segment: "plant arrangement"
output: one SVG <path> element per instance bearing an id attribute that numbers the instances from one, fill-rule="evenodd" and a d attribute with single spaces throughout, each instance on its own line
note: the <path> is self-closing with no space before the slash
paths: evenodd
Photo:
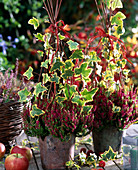
<path id="1" fill-rule="evenodd" d="M 40 72 L 38 76 L 30 65 L 29 69 L 22 75 L 29 80 L 33 77 L 36 82 L 37 82 L 33 92 L 31 93 L 25 88 L 18 93 L 20 97 L 20 101 L 26 101 L 29 95 L 31 99 L 32 97 L 32 102 L 23 114 L 24 124 L 26 133 L 30 135 L 39 137 L 43 138 L 50 134 L 61 139 L 63 141 L 69 138 L 69 136 L 73 133 L 76 135 L 85 134 L 88 122 L 93 120 L 93 116 L 90 117 L 89 114 L 91 111 L 91 106 L 87 103 L 93 100 L 93 96 L 97 90 L 97 88 L 92 88 L 88 91 L 85 85 L 90 80 L 89 76 L 92 70 L 92 69 L 88 67 L 88 61 L 86 60 L 82 49 L 79 48 L 79 44 L 73 40 L 67 30 L 67 25 L 65 25 L 63 21 L 57 21 L 57 17 L 59 12 L 61 1 L 57 1 L 54 14 L 53 10 L 53 6 L 52 1 L 47 1 L 47 5 L 44 1 L 45 8 L 48 14 L 50 19 L 47 31 L 44 35 L 40 33 L 35 34 L 36 39 L 44 44 L 44 51 L 39 50 L 37 51 L 41 57 Z M 39 21 L 33 17 L 34 18 L 29 20 L 29 24 L 33 25 L 36 30 L 39 25 Z"/>
<path id="2" fill-rule="evenodd" d="M 19 98 L 18 91 L 25 87 L 28 87 L 28 90 L 31 90 L 33 84 L 32 82 L 24 83 L 24 81 L 20 81 L 18 77 L 18 58 L 16 61 L 15 71 L 11 70 L 11 72 L 9 69 L 5 71 L 5 74 L 4 72 L 0 72 L 0 105 L 4 103 L 6 103 L 12 101 L 19 101 Z"/>
<path id="3" fill-rule="evenodd" d="M 77 137 L 81 133 L 83 136 L 88 128 L 91 132 L 94 128 L 99 130 L 110 124 L 120 129 L 124 129 L 128 125 L 137 120 L 137 98 L 136 91 L 125 89 L 125 85 L 128 81 L 128 74 L 129 70 L 125 69 L 126 61 L 133 65 L 126 57 L 126 48 L 120 37 L 124 32 L 123 21 L 126 17 L 121 11 L 115 11 L 116 8 L 122 8 L 123 6 L 121 0 L 107 1 L 101 1 L 102 16 L 96 0 L 96 3 L 102 25 L 95 26 L 95 31 L 91 32 L 89 36 L 85 38 L 86 44 L 84 49 L 69 33 L 67 25 L 61 20 L 57 21 L 59 11 L 62 1 L 56 1 L 56 8 L 53 7 L 53 1 L 48 1 L 43 3 L 49 16 L 49 21 L 45 21 L 48 26 L 44 34 L 39 33 L 35 34 L 36 39 L 44 44 L 44 51 L 39 50 L 37 51 L 41 58 L 40 69 L 40 74 L 35 73 L 31 65 L 23 75 L 25 78 L 29 80 L 33 77 L 36 82 L 36 84 L 32 93 L 25 88 L 17 93 L 20 95 L 20 101 L 25 102 L 28 97 L 32 99 L 29 106 L 25 110 L 23 114 L 25 132 L 29 135 L 40 137 L 43 139 L 50 134 L 58 138 L 62 141 L 69 139 L 69 138 L 73 132 Z M 29 20 L 29 24 L 33 25 L 35 30 L 39 25 L 39 20 L 33 17 L 33 18 Z"/>
<path id="4" fill-rule="evenodd" d="M 129 70 L 125 68 L 127 62 L 133 67 L 134 67 L 133 63 L 126 57 L 126 48 L 124 42 L 119 38 L 124 32 L 123 24 L 123 20 L 127 17 L 116 8 L 122 8 L 123 6 L 122 1 L 114 1 L 108 1 L 110 2 L 102 1 L 101 4 L 101 12 L 96 1 L 97 7 L 101 21 L 101 25 L 100 25 L 95 28 L 95 32 L 91 32 L 87 41 L 86 42 L 86 46 L 85 50 L 87 54 L 93 57 L 93 60 L 91 64 L 93 68 L 92 74 L 90 75 L 91 81 L 87 83 L 89 89 L 91 86 L 98 89 L 95 95 L 91 104 L 93 105 L 92 112 L 90 112 L 94 114 L 94 121 L 93 119 L 91 130 L 100 130 L 110 125 L 122 130 L 138 120 L 138 104 L 137 89 L 131 86 L 131 88 L 126 86 L 130 79 L 128 77 Z"/>

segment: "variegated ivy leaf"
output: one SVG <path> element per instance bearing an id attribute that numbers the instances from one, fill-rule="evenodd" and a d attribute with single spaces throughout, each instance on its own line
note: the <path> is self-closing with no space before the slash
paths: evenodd
<path id="1" fill-rule="evenodd" d="M 116 63 L 118 64 L 116 66 L 119 68 L 124 68 L 126 64 L 126 60 L 124 59 L 120 60 L 119 59 Z"/>
<path id="2" fill-rule="evenodd" d="M 32 77 L 33 77 L 32 71 L 33 73 L 33 69 L 30 65 L 28 69 L 23 75 L 24 76 L 26 76 L 28 80 Z"/>
<path id="3" fill-rule="evenodd" d="M 28 91 L 26 86 L 24 89 L 19 91 L 18 94 L 20 98 L 20 100 L 19 98 L 20 102 L 25 102 L 27 98 L 27 97 L 32 93 Z"/>
<path id="4" fill-rule="evenodd" d="M 59 75 L 58 77 L 56 72 L 55 74 L 52 74 L 52 76 L 50 80 L 52 82 L 57 82 L 55 83 L 59 84 Z"/>
<path id="5" fill-rule="evenodd" d="M 40 33 L 38 33 L 36 34 L 33 35 L 37 38 L 36 40 L 44 41 L 44 36 Z"/>
<path id="6" fill-rule="evenodd" d="M 113 16 L 111 18 L 111 24 L 113 25 L 117 25 L 123 27 L 123 21 L 126 17 L 122 12 L 118 12 Z"/>
<path id="7" fill-rule="evenodd" d="M 82 97 L 87 101 L 92 101 L 92 99 L 96 92 L 97 92 L 98 88 L 94 88 L 90 91 L 89 91 L 86 89 L 84 89 L 81 93 Z"/>
<path id="8" fill-rule="evenodd" d="M 66 38 L 66 37 L 62 35 L 59 33 L 58 35 L 60 40 L 62 40 Z"/>
<path id="9" fill-rule="evenodd" d="M 59 96 L 57 96 L 56 99 L 56 101 L 60 104 L 67 99 L 67 98 Z"/>
<path id="10" fill-rule="evenodd" d="M 113 11 L 117 8 L 123 8 L 123 4 L 122 4 L 121 0 L 111 0 L 112 4 L 111 2 L 111 8 Z"/>
<path id="11" fill-rule="evenodd" d="M 37 107 L 37 104 L 35 104 L 32 106 L 32 110 L 30 112 L 31 117 L 34 118 L 35 116 L 39 116 L 44 114 L 45 112 Z"/>
<path id="12" fill-rule="evenodd" d="M 45 67 L 47 70 L 49 61 L 47 58 L 44 62 L 41 62 L 41 67 Z"/>
<path id="13" fill-rule="evenodd" d="M 107 5 L 108 9 L 110 9 L 110 7 L 113 11 L 117 8 L 123 8 L 123 4 L 122 4 L 121 0 L 103 0 L 106 5 Z"/>
<path id="14" fill-rule="evenodd" d="M 28 24 L 33 25 L 35 30 L 39 27 L 39 20 L 34 17 L 28 21 Z"/>
<path id="15" fill-rule="evenodd" d="M 72 102 L 75 103 L 80 106 L 84 106 L 85 102 L 85 100 L 81 99 L 79 95 L 75 95 L 72 99 Z"/>
<path id="16" fill-rule="evenodd" d="M 70 51 L 77 50 L 79 47 L 78 48 L 79 44 L 78 43 L 71 40 L 70 40 L 68 41 L 67 42 L 67 43 L 69 46 Z"/>
<path id="17" fill-rule="evenodd" d="M 72 61 L 70 60 L 66 60 L 65 63 L 65 69 L 68 69 L 74 67 L 74 65 Z"/>
<path id="18" fill-rule="evenodd" d="M 115 30 L 113 34 L 115 36 L 118 38 L 120 38 L 121 35 L 123 35 L 125 30 L 124 31 L 124 27 L 120 26 L 114 26 L 114 30 Z"/>
<path id="19" fill-rule="evenodd" d="M 111 70 L 116 70 L 116 64 L 114 62 L 110 62 L 109 64 L 109 68 L 113 69 Z"/>
<path id="20" fill-rule="evenodd" d="M 113 105 L 113 106 L 112 110 L 116 113 L 121 111 L 121 107 L 120 107 Z"/>
<path id="21" fill-rule="evenodd" d="M 50 68 L 50 72 L 54 71 L 55 70 L 60 70 L 64 65 L 63 61 L 62 63 L 60 59 L 61 58 L 57 58 L 55 63 L 53 65 L 51 69 Z"/>
<path id="22" fill-rule="evenodd" d="M 43 84 L 47 83 L 50 79 L 50 78 L 47 73 L 42 73 L 43 80 Z"/>
<path id="23" fill-rule="evenodd" d="M 75 68 L 75 74 L 78 75 L 82 74 L 85 78 L 88 77 L 92 70 L 90 69 L 92 68 L 87 68 L 88 64 L 89 63 L 82 63 L 80 67 L 81 68 Z"/>
<path id="24" fill-rule="evenodd" d="M 40 82 L 38 83 L 37 83 L 34 93 L 38 98 L 38 96 L 39 94 L 47 90 L 47 88 L 46 87 L 41 85 L 41 82 Z"/>
<path id="25" fill-rule="evenodd" d="M 44 36 L 44 43 L 45 41 L 44 46 L 45 50 L 49 49 L 53 49 L 51 45 L 49 43 L 51 36 L 51 34 L 50 33 L 46 33 Z"/>
<path id="26" fill-rule="evenodd" d="M 73 76 L 74 72 L 70 69 L 66 69 L 62 75 L 63 79 L 67 80 L 68 78 Z"/>
<path id="27" fill-rule="evenodd" d="M 84 57 L 82 50 L 81 49 L 79 50 L 75 50 L 71 56 L 69 57 L 72 59 L 83 59 Z"/>
<path id="28" fill-rule="evenodd" d="M 39 56 L 43 57 L 44 52 L 39 50 L 36 52 L 40 55 Z"/>
<path id="29" fill-rule="evenodd" d="M 124 69 L 123 72 L 124 75 L 127 76 L 129 75 L 127 74 L 131 71 L 127 69 Z"/>
<path id="30" fill-rule="evenodd" d="M 105 153 L 101 154 L 101 156 L 102 160 L 106 161 L 110 160 L 114 160 L 117 155 L 117 153 L 113 151 L 112 147 L 110 146 L 109 145 L 109 150 L 104 152 Z"/>
<path id="31" fill-rule="evenodd" d="M 96 55 L 98 54 L 94 51 L 90 52 L 89 54 L 91 58 L 90 57 L 90 61 L 95 62 L 100 62 L 102 60 Z"/>
<path id="32" fill-rule="evenodd" d="M 65 84 L 65 95 L 67 99 L 70 99 L 76 91 L 76 86 L 75 85 L 71 85 Z"/>
<path id="33" fill-rule="evenodd" d="M 104 81 L 105 80 L 113 80 L 114 77 L 113 76 L 112 72 L 109 70 L 105 71 Z"/>

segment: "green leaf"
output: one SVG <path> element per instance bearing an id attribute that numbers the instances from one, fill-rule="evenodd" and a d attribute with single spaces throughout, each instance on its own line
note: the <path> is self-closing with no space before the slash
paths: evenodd
<path id="1" fill-rule="evenodd" d="M 44 52 L 39 50 L 36 52 L 40 55 L 39 56 L 43 57 Z"/>
<path id="2" fill-rule="evenodd" d="M 55 74 L 52 74 L 52 76 L 50 80 L 52 81 L 50 82 L 57 82 L 55 83 L 59 84 L 59 75 L 58 77 L 56 72 Z"/>
<path id="3" fill-rule="evenodd" d="M 53 65 L 51 69 L 50 68 L 50 72 L 54 71 L 55 70 L 60 70 L 63 65 L 64 67 L 64 63 L 59 60 L 61 59 L 57 58 L 55 63 Z"/>
<path id="4" fill-rule="evenodd" d="M 111 18 L 111 24 L 113 25 L 117 25 L 123 27 L 123 21 L 126 17 L 122 12 L 118 12 L 113 16 Z"/>
<path id="5" fill-rule="evenodd" d="M 59 96 L 57 96 L 56 99 L 56 101 L 60 104 L 67 99 L 67 98 Z"/>
<path id="6" fill-rule="evenodd" d="M 27 97 L 32 93 L 28 91 L 26 86 L 24 89 L 19 91 L 18 94 L 20 98 L 19 101 L 21 102 L 25 102 L 27 98 Z"/>
<path id="7" fill-rule="evenodd" d="M 28 80 L 32 77 L 33 77 L 32 71 L 33 73 L 33 69 L 30 65 L 28 69 L 23 75 L 24 76 L 26 76 Z"/>
<path id="8" fill-rule="evenodd" d="M 47 73 L 42 73 L 43 80 L 43 84 L 48 83 L 46 82 L 50 80 L 50 78 Z"/>
<path id="9" fill-rule="evenodd" d="M 74 66 L 73 62 L 70 60 L 66 60 L 65 63 L 65 69 L 68 69 Z"/>
<path id="10" fill-rule="evenodd" d="M 84 58 L 82 50 L 75 50 L 71 56 L 69 57 L 72 59 L 83 59 Z"/>
<path id="11" fill-rule="evenodd" d="M 96 55 L 98 54 L 94 51 L 90 52 L 89 54 L 91 58 L 90 61 L 95 62 L 100 62 L 102 60 Z"/>
<path id="12" fill-rule="evenodd" d="M 44 36 L 40 33 L 38 33 L 36 34 L 33 35 L 37 38 L 36 40 L 44 41 Z"/>
<path id="13" fill-rule="evenodd" d="M 75 85 L 71 85 L 65 84 L 65 95 L 67 99 L 70 99 L 76 91 L 76 86 Z"/>
<path id="14" fill-rule="evenodd" d="M 121 0 L 103 0 L 106 5 L 107 5 L 108 9 L 112 8 L 113 12 L 116 8 L 123 8 L 123 4 L 122 4 Z"/>
<path id="15" fill-rule="evenodd" d="M 62 40 L 66 38 L 66 37 L 62 35 L 59 33 L 58 35 L 60 40 Z"/>
<path id="16" fill-rule="evenodd" d="M 71 40 L 70 40 L 68 41 L 67 42 L 67 43 L 69 46 L 70 51 L 77 50 L 79 47 L 78 48 L 79 44 L 78 43 Z"/>
<path id="17" fill-rule="evenodd" d="M 28 22 L 28 24 L 33 25 L 35 30 L 39 27 L 39 23 L 38 18 L 37 20 L 34 16 L 32 20 L 31 18 Z"/>
<path id="18" fill-rule="evenodd" d="M 97 92 L 98 88 L 94 88 L 90 91 L 89 91 L 86 89 L 84 89 L 81 93 L 82 96 L 85 100 L 90 101 L 91 101 L 96 92 Z"/>
<path id="19" fill-rule="evenodd" d="M 110 70 L 106 70 L 105 73 L 104 80 L 113 80 L 114 77 L 113 76 L 112 72 Z"/>
<path id="20" fill-rule="evenodd" d="M 83 99 L 81 99 L 79 95 L 75 95 L 72 99 L 72 102 L 77 104 L 81 106 L 84 106 L 85 102 Z"/>
<path id="21" fill-rule="evenodd" d="M 38 98 L 38 96 L 39 94 L 47 90 L 47 88 L 46 87 L 41 85 L 41 82 L 40 82 L 38 83 L 37 83 L 34 93 Z"/>
<path id="22" fill-rule="evenodd" d="M 111 7 L 113 11 L 117 8 L 123 8 L 123 4 L 122 4 L 121 0 L 113 0 L 111 4 Z"/>
<path id="23" fill-rule="evenodd" d="M 87 106 L 83 106 L 83 108 L 82 112 L 89 113 L 92 108 L 92 106 L 88 105 Z"/>
<path id="24" fill-rule="evenodd" d="M 82 74 L 85 78 L 88 77 L 92 70 L 91 69 L 90 67 L 88 70 L 87 65 L 88 67 L 88 63 L 82 63 L 80 67 L 81 68 L 75 68 L 75 74 L 78 75 Z"/>
<path id="25" fill-rule="evenodd" d="M 68 78 L 73 76 L 74 72 L 70 69 L 66 69 L 62 75 L 63 79 L 68 79 Z"/>
<path id="26" fill-rule="evenodd" d="M 44 62 L 41 62 L 41 67 L 46 67 L 44 68 L 48 69 L 48 65 L 49 61 L 47 58 Z"/>
<path id="27" fill-rule="evenodd" d="M 30 112 L 31 117 L 34 118 L 35 116 L 39 116 L 44 114 L 45 112 L 37 107 L 37 104 L 35 104 L 32 106 L 32 110 Z"/>
<path id="28" fill-rule="evenodd" d="M 105 153 L 101 154 L 102 160 L 108 161 L 109 160 L 114 160 L 117 155 L 117 153 L 113 151 L 112 147 L 110 146 L 109 145 L 109 150 L 104 152 Z"/>
<path id="29" fill-rule="evenodd" d="M 108 9 L 110 9 L 111 5 L 111 0 L 103 0 L 106 5 L 107 5 Z"/>

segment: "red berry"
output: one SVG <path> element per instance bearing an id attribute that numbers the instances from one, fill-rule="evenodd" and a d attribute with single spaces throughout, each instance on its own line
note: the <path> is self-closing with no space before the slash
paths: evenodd
<path id="1" fill-rule="evenodd" d="M 102 159 L 99 163 L 99 167 L 105 167 L 105 163 Z"/>
<path id="2" fill-rule="evenodd" d="M 86 153 L 86 148 L 81 148 L 80 150 L 80 154 L 82 152 Z"/>
<path id="3" fill-rule="evenodd" d="M 90 153 L 95 153 L 91 150 L 88 150 L 87 155 L 88 158 L 90 155 Z"/>

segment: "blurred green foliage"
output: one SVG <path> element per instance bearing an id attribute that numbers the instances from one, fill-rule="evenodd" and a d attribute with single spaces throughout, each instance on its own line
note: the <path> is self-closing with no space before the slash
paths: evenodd
<path id="1" fill-rule="evenodd" d="M 19 60 L 25 60 L 25 63 L 31 64 L 30 61 L 35 61 L 38 57 L 36 50 L 41 48 L 41 43 L 36 44 L 34 36 L 35 31 L 32 26 L 28 24 L 28 20 L 33 17 L 36 17 L 40 21 L 41 25 L 37 31 L 40 32 L 44 32 L 46 28 L 44 21 L 47 17 L 47 13 L 45 9 L 43 9 L 44 5 L 42 0 L 0 0 L 0 33 L 5 41 L 7 40 L 7 36 L 11 36 L 13 40 L 16 37 L 20 40 L 15 49 L 11 47 L 7 49 L 7 55 L 3 56 L 11 63 L 15 63 L 16 58 L 19 58 Z M 62 3 L 58 19 L 62 19 L 66 24 L 73 25 L 82 25 L 81 30 L 77 30 L 78 32 L 83 30 L 89 26 L 93 29 L 95 28 L 95 25 L 100 23 L 97 18 L 98 12 L 96 7 L 95 0 L 80 0 L 76 1 L 72 0 L 65 0 L 67 1 L 62 1 Z M 132 35 L 132 28 L 137 27 L 136 16 L 138 8 L 138 2 L 135 0 L 122 0 L 124 5 L 123 11 L 128 18 L 124 20 L 126 32 L 123 36 Z M 99 0 L 98 5 L 99 3 L 100 8 L 101 1 Z M 53 0 L 54 3 L 57 0 Z M 27 64 L 23 65 L 27 67 Z M 1 53 L 1 48 L 0 51 Z"/>

